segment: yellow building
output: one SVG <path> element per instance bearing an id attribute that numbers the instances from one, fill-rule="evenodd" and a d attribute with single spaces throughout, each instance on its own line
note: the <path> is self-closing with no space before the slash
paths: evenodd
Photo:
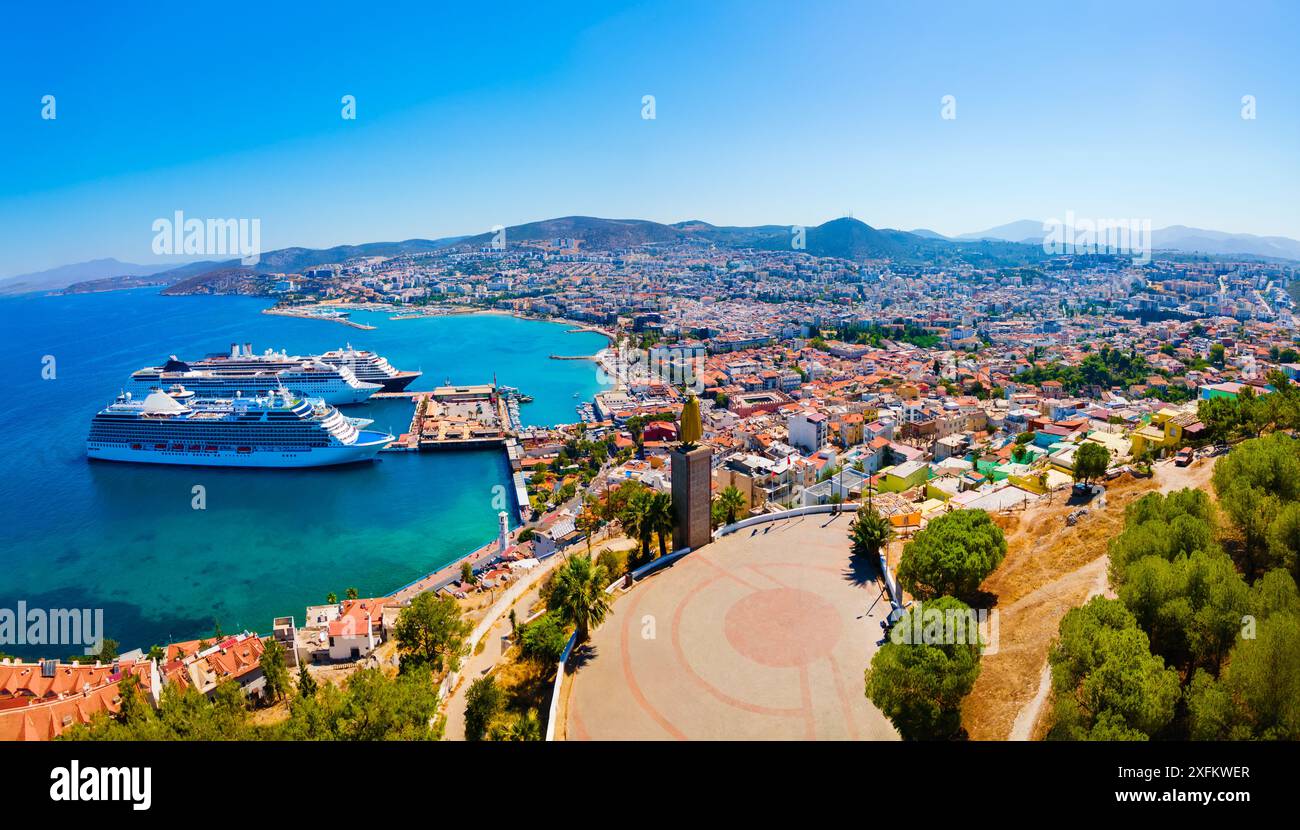
<path id="1" fill-rule="evenodd" d="M 1150 422 L 1132 433 L 1130 454 L 1135 458 L 1151 450 L 1159 452 L 1167 448 L 1175 448 L 1192 440 L 1204 429 L 1196 414 L 1167 408 L 1163 408 L 1153 415 Z"/>
<path id="2" fill-rule="evenodd" d="M 841 445 L 845 447 L 851 447 L 864 442 L 864 428 L 866 420 L 863 413 L 847 413 L 839 417 L 839 437 Z"/>
<path id="3" fill-rule="evenodd" d="M 928 465 L 924 462 L 919 460 L 906 462 L 902 464 L 883 469 L 877 479 L 877 489 L 882 492 L 902 492 L 911 488 L 925 485 L 928 479 Z"/>

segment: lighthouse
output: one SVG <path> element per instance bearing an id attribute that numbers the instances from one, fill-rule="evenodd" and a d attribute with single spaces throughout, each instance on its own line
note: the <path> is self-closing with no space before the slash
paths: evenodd
<path id="1" fill-rule="evenodd" d="M 508 514 L 504 511 L 500 511 L 498 515 L 499 527 L 498 544 L 498 553 L 504 553 L 508 547 L 509 525 Z"/>

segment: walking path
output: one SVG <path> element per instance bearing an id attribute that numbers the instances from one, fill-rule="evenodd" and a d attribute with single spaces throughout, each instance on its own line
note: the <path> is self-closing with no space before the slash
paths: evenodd
<path id="1" fill-rule="evenodd" d="M 503 640 L 512 632 L 508 614 L 512 607 L 516 610 L 517 623 L 522 624 L 528 616 L 528 610 L 538 601 L 544 576 L 565 559 L 557 554 L 528 576 L 525 581 L 529 586 L 523 594 L 510 601 L 505 597 L 490 609 L 479 626 L 486 629 L 478 642 L 482 644 L 481 651 L 476 644 L 471 644 L 471 653 L 463 661 L 456 684 L 447 698 L 443 708 L 446 719 L 444 740 L 465 741 L 464 716 L 467 690 L 474 681 L 489 674 L 502 658 L 510 645 Z"/>
<path id="2" fill-rule="evenodd" d="M 405 601 L 427 591 L 435 590 L 460 579 L 462 562 L 468 560 L 474 568 L 496 556 L 499 552 L 495 539 L 472 553 L 460 558 L 414 582 L 387 595 L 401 601 Z"/>
<path id="3" fill-rule="evenodd" d="M 1032 739 L 1034 729 L 1049 695 L 1051 684 L 1050 663 L 1044 663 L 1040 676 L 1037 692 L 1027 705 L 1017 714 L 1008 739 L 1014 741 L 1028 741 Z M 1042 591 L 1049 594 L 1059 593 L 1062 586 L 1076 582 L 1081 577 L 1092 579 L 1092 586 L 1082 603 L 1107 592 L 1107 565 L 1110 557 L 1103 557 L 1087 565 L 1024 598 L 1019 602 L 1034 601 Z"/>
<path id="4" fill-rule="evenodd" d="M 515 609 L 517 622 L 521 624 L 528 618 L 530 609 L 539 601 L 541 588 L 547 574 L 566 560 L 564 555 L 558 553 L 514 585 L 515 595 L 507 593 L 490 608 L 471 635 L 470 654 L 464 659 L 454 687 L 447 696 L 443 707 L 446 718 L 444 740 L 464 740 L 464 714 L 466 693 L 473 681 L 488 675 L 503 658 L 510 645 L 502 639 L 511 633 L 509 614 L 511 608 Z M 593 558 L 601 548 L 626 549 L 636 544 L 630 540 L 614 538 L 592 543 Z M 586 554 L 585 547 L 569 554 Z"/>

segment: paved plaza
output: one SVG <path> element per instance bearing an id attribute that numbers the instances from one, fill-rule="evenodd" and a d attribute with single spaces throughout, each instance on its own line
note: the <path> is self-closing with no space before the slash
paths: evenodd
<path id="1" fill-rule="evenodd" d="M 588 651 L 577 659 L 567 711 L 566 736 L 568 740 L 669 739 L 893 740 L 898 733 L 865 697 L 863 673 L 873 655 L 890 605 L 881 592 L 876 568 L 853 561 L 846 532 L 853 513 L 810 515 L 746 528 L 714 542 L 647 579 L 614 603 L 613 613 L 593 635 Z"/>

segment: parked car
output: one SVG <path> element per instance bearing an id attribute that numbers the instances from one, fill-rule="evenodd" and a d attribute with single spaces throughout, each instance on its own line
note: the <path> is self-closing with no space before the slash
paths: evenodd
<path id="1" fill-rule="evenodd" d="M 1185 467 L 1191 463 L 1193 457 L 1191 448 L 1185 447 L 1176 452 L 1175 459 L 1174 458 L 1176 466 Z"/>

